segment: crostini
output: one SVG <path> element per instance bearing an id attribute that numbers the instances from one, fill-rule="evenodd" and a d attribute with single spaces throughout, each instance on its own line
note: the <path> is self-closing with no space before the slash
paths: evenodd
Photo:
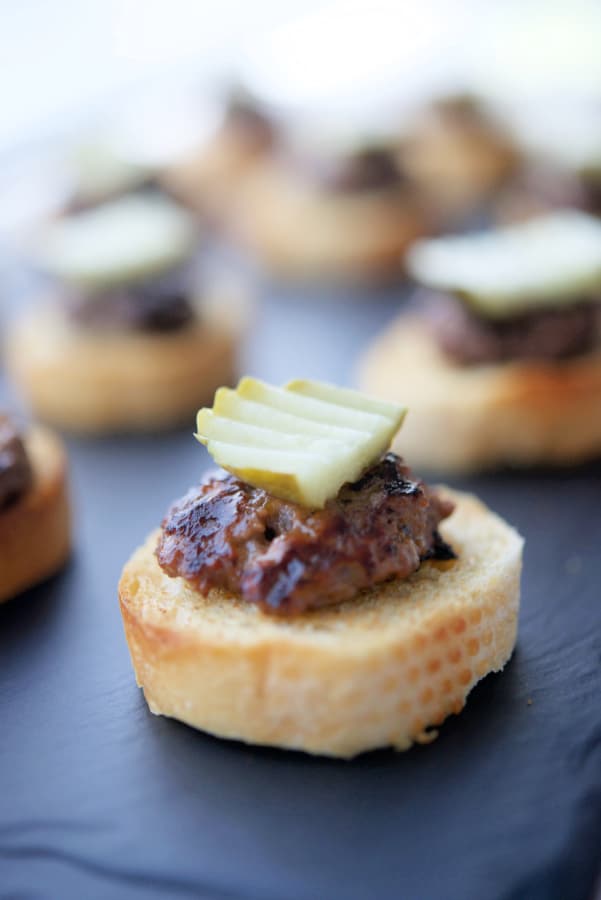
<path id="1" fill-rule="evenodd" d="M 601 454 L 601 223 L 584 212 L 565 210 L 502 229 L 417 243 L 409 254 L 408 266 L 420 289 L 409 311 L 402 313 L 368 349 L 360 363 L 358 380 L 362 388 L 391 402 L 402 396 L 412 409 L 402 433 L 402 448 L 410 462 L 415 461 L 425 470 L 471 470 L 504 466 L 571 465 Z"/>
<path id="2" fill-rule="evenodd" d="M 199 411 L 196 435 L 223 469 L 209 474 L 172 507 L 163 521 L 125 565 L 119 587 L 120 606 L 134 669 L 152 712 L 170 716 L 222 737 L 346 758 L 377 747 L 408 748 L 412 743 L 433 740 L 435 726 L 462 708 L 472 687 L 488 673 L 504 668 L 516 641 L 522 547 L 520 535 L 471 496 L 424 485 L 388 447 L 406 415 L 402 407 L 318 382 L 294 381 L 280 389 L 246 377 L 235 390 L 219 389 L 212 408 Z"/>

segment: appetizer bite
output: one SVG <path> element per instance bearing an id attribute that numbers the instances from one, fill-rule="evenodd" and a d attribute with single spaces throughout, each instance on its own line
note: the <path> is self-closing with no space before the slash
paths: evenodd
<path id="1" fill-rule="evenodd" d="M 21 432 L 14 421 L 5 414 L 0 414 L 0 602 L 6 601 L 58 572 L 66 562 L 70 551 L 70 519 L 66 475 L 66 456 L 61 442 L 49 431 L 38 426 L 32 426 Z"/>
<path id="2" fill-rule="evenodd" d="M 212 128 L 197 145 L 165 168 L 161 176 L 161 183 L 168 191 L 194 210 L 220 220 L 226 215 L 233 198 L 246 177 L 258 162 L 268 154 L 277 140 L 277 126 L 264 108 L 247 93 L 240 90 L 232 93 L 219 114 L 215 115 Z"/>
<path id="3" fill-rule="evenodd" d="M 583 102 L 574 97 L 568 104 L 564 101 L 528 103 L 514 111 L 514 132 L 524 160 L 498 197 L 496 208 L 498 219 L 509 221 L 530 218 L 551 210 L 567 206 L 575 206 L 596 215 L 601 215 L 601 98 L 597 97 L 593 101 Z"/>
<path id="4" fill-rule="evenodd" d="M 234 378 L 239 337 L 245 319 L 242 298 L 198 278 L 195 267 L 196 231 L 187 213 L 165 199 L 154 195 L 128 197 L 60 221 L 47 228 L 41 251 L 41 263 L 55 278 L 54 294 L 15 321 L 7 341 L 7 366 L 24 397 L 39 417 L 72 431 L 94 433 L 160 429 L 181 423 L 198 405 L 198 397 L 211 397 L 217 385 Z"/>
<path id="5" fill-rule="evenodd" d="M 81 134 L 67 152 L 64 161 L 66 184 L 63 212 L 71 213 L 83 210 L 137 191 L 162 187 L 180 194 L 182 199 L 194 206 L 203 190 L 217 191 L 217 177 L 234 179 L 237 173 L 231 148 L 232 162 L 228 165 L 227 152 L 235 134 L 245 135 L 241 126 L 234 130 L 233 123 L 238 120 L 236 99 L 232 98 L 231 112 L 211 96 L 200 94 L 190 86 L 180 85 L 176 91 L 166 84 L 163 89 L 154 89 L 135 95 L 99 117 Z M 197 184 L 197 170 L 204 159 L 211 172 L 201 172 L 203 185 Z M 244 120 L 241 109 L 239 119 Z"/>
<path id="6" fill-rule="evenodd" d="M 69 215 L 93 208 L 102 204 L 139 191 L 157 187 L 156 174 L 152 167 L 134 159 L 129 159 L 125 153 L 120 150 L 118 141 L 109 134 L 101 134 L 88 135 L 79 141 L 67 152 L 64 163 L 66 188 L 60 213 Z"/>
<path id="7" fill-rule="evenodd" d="M 492 198 L 516 168 L 518 157 L 507 129 L 491 115 L 476 98 L 467 95 L 445 98 L 433 103 L 422 111 L 408 127 L 400 152 L 403 167 L 418 189 L 438 228 L 452 224 L 486 207 Z"/>
<path id="8" fill-rule="evenodd" d="M 399 276 L 399 260 L 410 243 L 428 230 L 423 211 L 395 156 L 394 147 L 382 139 L 362 142 L 358 137 L 321 136 L 318 128 L 313 138 L 291 135 L 281 139 L 274 151 L 257 165 L 242 186 L 232 210 L 232 230 L 270 272 L 286 278 L 353 280 L 386 279 Z"/>
<path id="9" fill-rule="evenodd" d="M 161 526 L 127 562 L 119 586 L 121 610 L 136 677 L 152 712 L 169 716 L 223 737 L 345 758 L 384 745 L 406 750 L 413 742 L 429 742 L 437 733 L 427 730 L 462 709 L 470 689 L 489 672 L 503 669 L 515 645 L 519 600 L 522 541 L 518 534 L 472 496 L 430 487 L 412 475 L 402 459 L 387 449 L 405 417 L 404 408 L 319 382 L 294 381 L 279 389 L 246 377 L 235 390 L 219 389 L 212 408 L 199 411 L 196 435 L 223 469 L 209 473 L 170 509 Z"/>
<path id="10" fill-rule="evenodd" d="M 504 465 L 573 464 L 601 453 L 601 223 L 582 212 L 565 210 L 521 224 L 490 232 L 419 242 L 411 250 L 408 264 L 413 277 L 422 285 L 411 312 L 403 314 L 369 349 L 361 364 L 359 380 L 365 389 L 390 401 L 406 397 L 414 412 L 402 434 L 402 450 L 426 469 L 465 470 Z"/>

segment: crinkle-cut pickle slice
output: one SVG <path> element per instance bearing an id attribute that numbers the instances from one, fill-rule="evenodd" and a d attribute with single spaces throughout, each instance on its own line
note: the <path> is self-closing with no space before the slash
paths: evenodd
<path id="1" fill-rule="evenodd" d="M 316 436 L 330 437 L 335 436 L 345 440 L 359 440 L 366 437 L 370 433 L 356 428 L 341 427 L 330 424 L 315 422 L 292 415 L 244 398 L 240 397 L 236 391 L 226 387 L 222 387 L 217 390 L 212 411 L 217 415 L 242 423 L 263 426 L 268 420 L 268 427 L 275 431 L 280 431 L 286 434 L 310 434 Z"/>
<path id="2" fill-rule="evenodd" d="M 318 382 L 296 381 L 283 388 L 277 388 L 249 377 L 242 379 L 235 391 L 223 388 L 216 393 L 213 409 L 202 408 L 197 415 L 197 439 L 206 446 L 216 462 L 245 482 L 264 489 L 275 496 L 314 508 L 319 508 L 336 495 L 343 483 L 355 481 L 387 448 L 403 420 L 406 410 L 368 397 L 357 392 L 344 390 Z"/>
<path id="3" fill-rule="evenodd" d="M 371 406 L 367 405 L 363 410 L 302 396 L 283 388 L 274 387 L 253 378 L 245 377 L 240 382 L 236 390 L 239 395 L 275 409 L 309 420 L 346 427 L 353 427 L 372 432 L 389 424 L 389 420 L 377 413 L 371 411 Z"/>
<path id="4" fill-rule="evenodd" d="M 286 383 L 284 390 L 326 402 L 341 405 L 353 410 L 366 410 L 368 404 L 370 413 L 381 415 L 393 421 L 398 421 L 399 409 L 398 405 L 370 397 L 360 392 L 346 388 L 342 388 L 326 383 L 302 379 L 296 379 Z"/>
<path id="5" fill-rule="evenodd" d="M 341 449 L 344 451 L 348 445 L 338 439 L 326 436 L 305 435 L 300 433 L 290 434 L 264 427 L 234 420 L 215 415 L 212 410 L 205 408 L 199 411 L 197 417 L 197 439 L 205 445 L 214 441 L 245 447 L 266 448 L 272 450 L 309 452 L 319 456 L 328 454 L 332 455 Z"/>

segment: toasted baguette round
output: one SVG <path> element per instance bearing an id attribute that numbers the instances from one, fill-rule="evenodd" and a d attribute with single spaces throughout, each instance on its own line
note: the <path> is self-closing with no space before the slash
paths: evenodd
<path id="1" fill-rule="evenodd" d="M 469 123 L 439 119 L 431 112 L 426 114 L 415 124 L 409 139 L 401 149 L 402 166 L 416 186 L 440 228 L 462 219 L 485 205 L 498 191 L 516 167 L 517 153 L 511 141 L 496 125 L 483 119 Z"/>
<path id="2" fill-rule="evenodd" d="M 153 334 L 84 330 L 73 326 L 56 306 L 50 304 L 36 308 L 15 323 L 8 335 L 6 354 L 8 371 L 36 417 L 72 432 L 92 434 L 157 430 L 174 426 L 187 420 L 202 404 L 211 400 L 217 387 L 235 381 L 239 340 L 246 314 L 245 310 L 224 303 L 196 324 L 173 333 Z"/>
<path id="3" fill-rule="evenodd" d="M 423 471 L 470 471 L 507 465 L 528 466 L 539 464 L 574 464 L 601 454 L 601 350 L 562 362 L 518 361 L 491 365 L 461 366 L 449 361 L 441 352 L 423 324 L 416 318 L 401 316 L 370 347 L 360 363 L 358 379 L 361 388 L 373 395 L 407 404 L 410 411 L 395 441 L 395 449 Z"/>
<path id="4" fill-rule="evenodd" d="M 243 180 L 266 151 L 263 143 L 233 127 L 219 129 L 212 139 L 195 152 L 167 167 L 159 178 L 167 191 L 196 212 L 220 219 L 225 215 Z"/>
<path id="5" fill-rule="evenodd" d="M 351 280 L 369 280 L 399 276 L 401 257 L 409 245 L 427 231 L 423 213 L 414 198 L 402 189 L 375 191 L 353 194 L 337 194 L 313 189 L 305 180 L 295 178 L 286 167 L 271 159 L 258 164 L 249 175 L 239 192 L 232 214 L 232 230 L 270 272 L 288 278 Z"/>
<path id="6" fill-rule="evenodd" d="M 0 602 L 4 602 L 59 571 L 69 556 L 71 544 L 66 455 L 59 439 L 45 428 L 33 426 L 24 434 L 24 442 L 33 469 L 34 485 L 15 503 L 0 513 Z"/>
<path id="7" fill-rule="evenodd" d="M 503 668 L 515 645 L 519 600 L 522 538 L 472 496 L 448 492 L 458 505 L 441 529 L 460 557 L 451 564 L 424 563 L 410 579 L 388 582 L 345 603 L 288 620 L 272 617 L 226 593 L 215 591 L 204 597 L 178 578 L 170 578 L 160 569 L 154 554 L 157 532 L 126 563 L 119 586 L 120 604 L 134 669 L 152 712 L 177 718 L 191 725 L 223 737 L 346 758 L 370 749 L 390 745 L 402 750 L 436 736 L 426 730 L 462 709 L 469 691 L 486 674 Z"/>

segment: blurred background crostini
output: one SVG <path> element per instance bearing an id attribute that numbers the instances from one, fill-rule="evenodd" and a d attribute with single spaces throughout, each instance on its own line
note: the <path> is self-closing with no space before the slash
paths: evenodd
<path id="1" fill-rule="evenodd" d="M 511 226 L 419 241 L 409 251 L 408 268 L 417 286 L 408 308 L 374 341 L 361 360 L 358 377 L 364 390 L 391 401 L 402 397 L 411 410 L 398 449 L 426 469 L 467 472 L 507 466 L 570 465 L 601 456 L 601 220 L 574 208 L 544 213 Z"/>
<path id="2" fill-rule="evenodd" d="M 217 386 L 234 381 L 238 373 L 239 344 L 246 326 L 249 308 L 245 290 L 217 278 L 199 256 L 199 230 L 190 213 L 150 187 L 57 218 L 40 229 L 31 248 L 31 263 L 41 271 L 40 283 L 26 310 L 17 313 L 6 327 L 7 369 L 26 405 L 40 418 L 69 431 L 94 434 L 159 430 L 184 423 L 195 411 L 200 397 L 210 398 Z"/>

